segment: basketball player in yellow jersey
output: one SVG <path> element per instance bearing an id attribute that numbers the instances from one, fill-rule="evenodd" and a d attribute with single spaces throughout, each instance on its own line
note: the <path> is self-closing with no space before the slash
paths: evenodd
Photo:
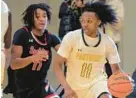
<path id="1" fill-rule="evenodd" d="M 99 26 L 100 26 L 104 25 L 108 23 L 113 24 L 117 21 L 116 15 L 114 11 L 110 6 L 100 2 L 90 3 L 89 2 L 85 4 L 83 12 L 80 19 L 82 29 L 70 32 L 63 38 L 62 43 L 58 51 L 58 53 L 55 59 L 54 66 L 54 71 L 59 81 L 62 85 L 64 87 L 65 93 L 65 98 L 112 98 L 112 97 L 108 90 L 107 85 L 107 77 L 104 71 L 104 65 L 106 62 L 106 58 L 107 58 L 111 66 L 113 74 L 122 72 L 122 71 L 119 66 L 120 59 L 117 50 L 115 43 L 113 41 L 108 35 L 102 34 L 97 30 Z M 62 66 L 64 62 L 66 62 L 67 68 L 67 72 L 66 81 L 63 73 Z"/>
<path id="2" fill-rule="evenodd" d="M 7 4 L 2 0 L 1 1 L 1 87 L 3 85 L 4 77 L 4 72 L 6 59 L 8 54 L 7 55 L 8 52 L 9 47 L 10 49 L 11 39 L 11 13 L 9 11 Z"/>

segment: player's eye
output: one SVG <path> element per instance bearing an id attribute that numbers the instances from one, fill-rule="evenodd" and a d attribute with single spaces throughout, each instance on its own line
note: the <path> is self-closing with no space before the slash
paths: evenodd
<path id="1" fill-rule="evenodd" d="M 87 20 L 88 23 L 92 23 L 92 21 L 91 20 Z"/>

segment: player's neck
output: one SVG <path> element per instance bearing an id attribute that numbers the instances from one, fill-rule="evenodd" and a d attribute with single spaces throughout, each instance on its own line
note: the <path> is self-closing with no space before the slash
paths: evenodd
<path id="1" fill-rule="evenodd" d="M 32 31 L 34 35 L 38 36 L 42 36 L 44 34 L 44 30 L 40 30 L 33 28 Z"/>
<path id="2" fill-rule="evenodd" d="M 98 36 L 97 33 L 97 31 L 93 32 L 86 32 L 85 34 L 90 37 L 95 38 Z"/>

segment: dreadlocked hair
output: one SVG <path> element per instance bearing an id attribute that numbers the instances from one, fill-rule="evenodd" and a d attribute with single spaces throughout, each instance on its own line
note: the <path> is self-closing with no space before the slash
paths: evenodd
<path id="1" fill-rule="evenodd" d="M 117 17 L 115 12 L 111 7 L 111 6 L 101 2 L 95 2 L 93 3 L 89 2 L 87 3 L 86 3 L 84 7 L 83 12 L 87 11 L 96 13 L 96 17 L 97 15 L 98 17 L 101 21 L 100 27 L 103 26 L 103 25 L 108 23 L 111 24 L 117 23 Z"/>
<path id="2" fill-rule="evenodd" d="M 22 13 L 23 17 L 22 19 L 25 25 L 30 27 L 30 28 L 34 27 L 34 15 L 35 11 L 39 8 L 45 11 L 46 11 L 48 20 L 50 23 L 51 17 L 51 10 L 50 6 L 46 5 L 48 4 L 43 3 L 39 3 L 37 4 L 32 4 L 29 6 L 28 6 L 26 10 Z"/>

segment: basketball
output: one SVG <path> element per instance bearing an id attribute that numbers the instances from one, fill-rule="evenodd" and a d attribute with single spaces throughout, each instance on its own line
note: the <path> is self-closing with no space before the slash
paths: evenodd
<path id="1" fill-rule="evenodd" d="M 108 83 L 108 88 L 111 94 L 116 97 L 121 98 L 123 98 L 128 95 L 133 91 L 133 87 L 134 87 L 133 81 L 131 77 L 124 73 L 120 73 L 118 74 L 114 74 L 109 77 L 108 81 L 107 85 Z"/>

